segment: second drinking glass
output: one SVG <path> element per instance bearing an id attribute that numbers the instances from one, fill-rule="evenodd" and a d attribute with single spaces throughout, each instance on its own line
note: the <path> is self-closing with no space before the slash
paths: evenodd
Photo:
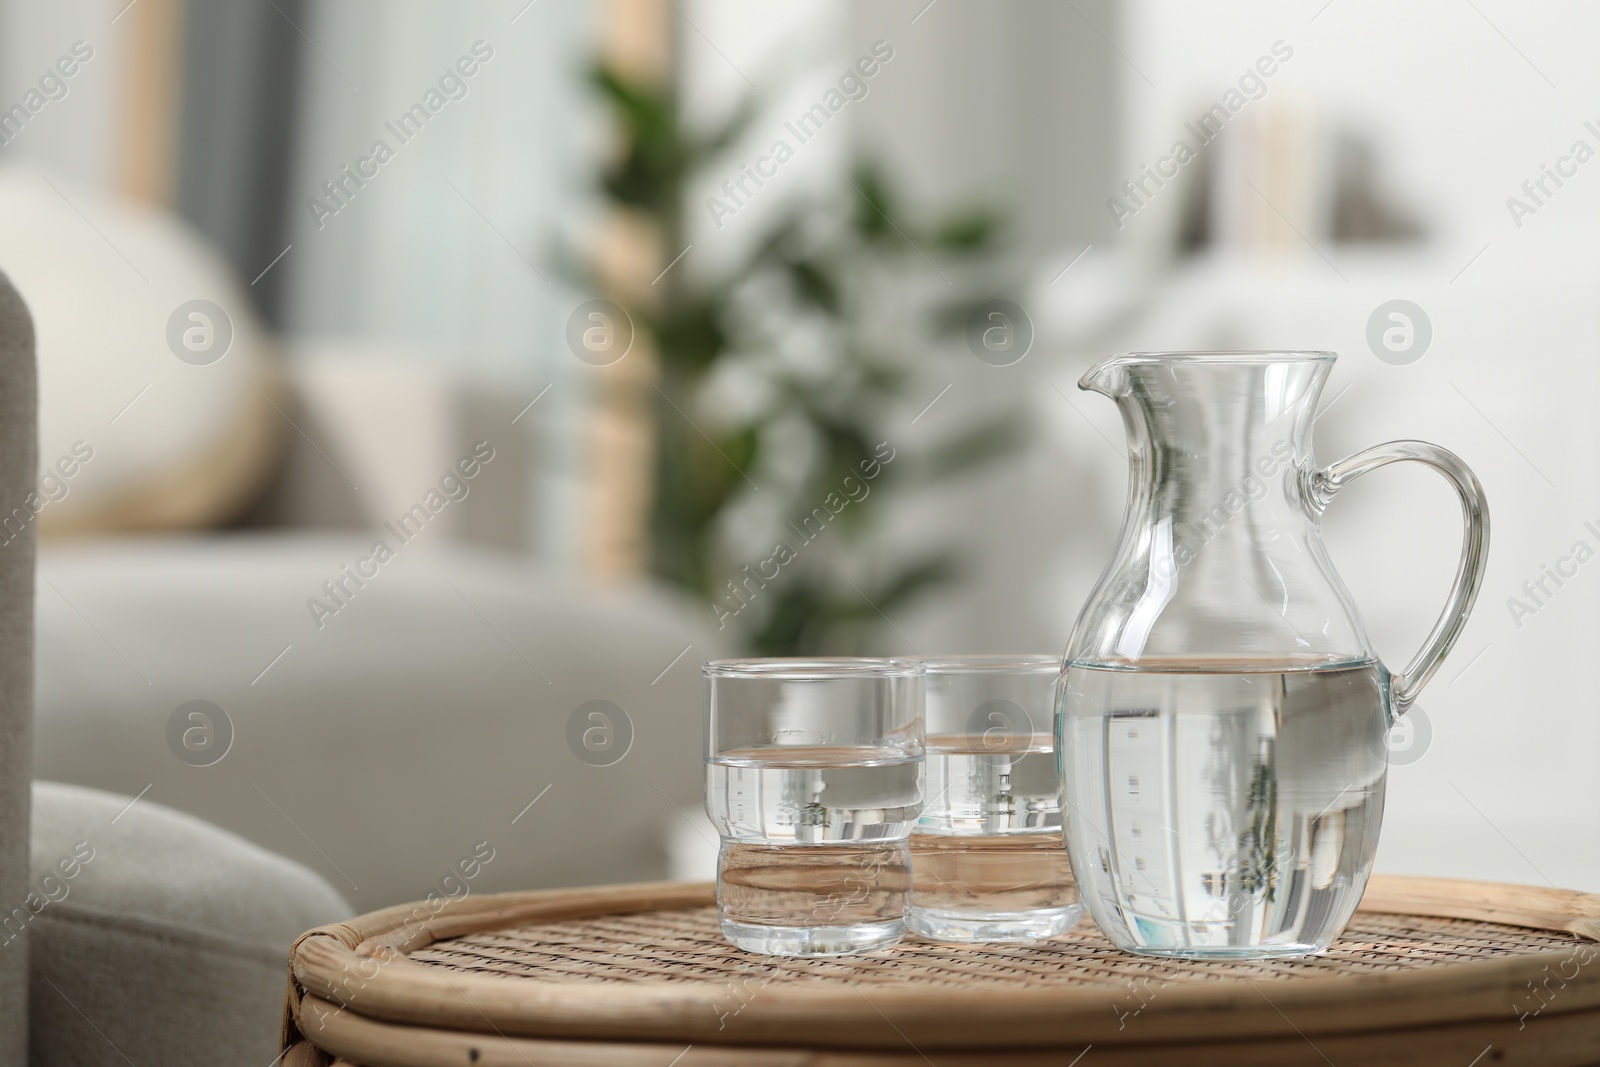
<path id="1" fill-rule="evenodd" d="M 1019 941 L 1053 937 L 1079 922 L 1083 912 L 1062 838 L 1059 775 L 1053 737 L 1054 694 L 1060 668 L 1055 657 L 1014 655 L 950 657 L 926 661 L 926 794 L 922 814 L 911 840 L 914 870 L 913 905 L 907 922 L 923 937 L 949 941 Z"/>

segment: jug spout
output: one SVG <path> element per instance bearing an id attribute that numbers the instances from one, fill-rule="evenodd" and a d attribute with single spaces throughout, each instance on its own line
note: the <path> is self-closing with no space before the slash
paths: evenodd
<path id="1" fill-rule="evenodd" d="M 1101 361 L 1084 374 L 1078 384 L 1080 389 L 1100 393 L 1114 400 L 1119 400 L 1128 394 L 1129 386 L 1129 376 L 1127 370 L 1128 358 L 1124 355 L 1115 355 Z"/>

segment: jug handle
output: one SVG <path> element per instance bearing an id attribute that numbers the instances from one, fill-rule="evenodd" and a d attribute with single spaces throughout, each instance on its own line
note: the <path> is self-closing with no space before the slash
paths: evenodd
<path id="1" fill-rule="evenodd" d="M 1456 454 L 1427 442 L 1405 440 L 1389 442 L 1365 449 L 1312 474 L 1308 490 L 1319 515 L 1337 491 L 1367 472 L 1400 461 L 1419 461 L 1440 473 L 1454 486 L 1461 503 L 1465 525 L 1463 548 L 1451 595 L 1421 650 L 1404 671 L 1391 677 L 1391 704 L 1395 719 L 1409 711 L 1422 687 L 1431 679 L 1463 629 L 1482 583 L 1486 567 L 1489 532 L 1489 516 L 1482 486 L 1469 467 Z"/>

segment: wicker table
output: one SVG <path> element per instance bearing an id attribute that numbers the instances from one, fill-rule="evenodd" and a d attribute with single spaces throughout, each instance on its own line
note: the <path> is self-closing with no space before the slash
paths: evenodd
<path id="1" fill-rule="evenodd" d="M 285 1019 L 286 1066 L 430 1067 L 434 1065 L 648 1067 L 986 1067 L 991 1064 L 1066 1067 L 1090 1049 L 1083 1067 L 1182 1063 L 1186 1067 L 1435 1065 L 1587 1067 L 1600 1059 L 1600 896 L 1486 883 L 1375 877 L 1347 934 L 1322 958 L 1272 961 L 1165 960 L 1121 954 L 1088 922 L 1058 939 L 1026 945 L 964 946 L 909 941 L 883 953 L 828 959 L 784 959 L 743 954 L 720 939 L 709 885 L 660 884 L 473 897 L 449 904 L 402 906 L 310 932 L 295 944 Z"/>

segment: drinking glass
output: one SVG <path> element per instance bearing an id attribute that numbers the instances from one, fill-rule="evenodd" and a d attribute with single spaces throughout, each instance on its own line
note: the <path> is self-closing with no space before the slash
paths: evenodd
<path id="1" fill-rule="evenodd" d="M 1075 925 L 1084 915 L 1062 836 L 1059 776 L 1053 734 L 1054 693 L 1061 666 L 1056 658 L 1039 655 L 953 656 L 926 660 L 926 801 L 911 840 L 914 878 L 909 925 L 919 936 L 948 941 L 1021 941 L 1052 937 Z"/>
<path id="2" fill-rule="evenodd" d="M 924 681 L 922 665 L 906 659 L 728 659 L 703 664 L 706 699 L 706 810 L 721 836 L 718 870 L 718 904 L 721 927 L 729 942 L 748 951 L 779 955 L 834 955 L 886 947 L 903 938 L 911 877 L 907 838 L 922 805 Z"/>

